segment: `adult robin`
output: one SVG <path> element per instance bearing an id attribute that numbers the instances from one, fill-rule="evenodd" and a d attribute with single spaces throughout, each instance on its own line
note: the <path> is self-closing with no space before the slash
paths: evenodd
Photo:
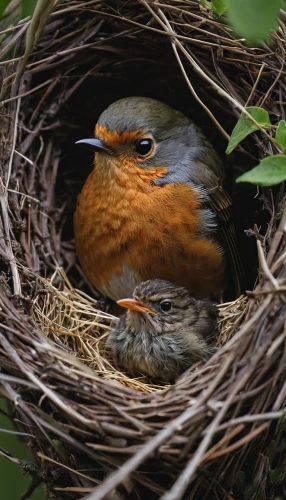
<path id="1" fill-rule="evenodd" d="M 217 325 L 218 308 L 207 301 L 198 301 L 191 297 L 187 289 L 162 280 L 149 280 L 138 285 L 135 289 L 132 299 L 119 300 L 118 304 L 128 309 L 127 313 L 122 317 L 115 329 L 111 331 L 106 344 L 107 349 L 111 350 L 116 365 L 125 369 L 133 376 L 140 372 L 158 380 L 169 382 L 173 381 L 188 368 L 198 361 L 206 361 L 217 349 L 208 345 L 208 340 L 214 337 Z"/>
<path id="2" fill-rule="evenodd" d="M 82 139 L 76 143 L 95 152 L 95 165 L 79 196 L 74 217 L 74 232 L 77 251 L 81 265 L 87 277 L 103 294 L 116 301 L 132 294 L 136 285 L 145 280 L 161 278 L 185 287 L 192 296 L 199 299 L 218 294 L 226 287 L 228 270 L 231 269 L 235 285 L 235 296 L 240 294 L 243 274 L 235 227 L 231 215 L 231 200 L 224 188 L 224 169 L 213 148 L 200 131 L 185 115 L 154 99 L 142 97 L 129 97 L 111 104 L 101 115 L 95 128 L 95 139 Z"/>

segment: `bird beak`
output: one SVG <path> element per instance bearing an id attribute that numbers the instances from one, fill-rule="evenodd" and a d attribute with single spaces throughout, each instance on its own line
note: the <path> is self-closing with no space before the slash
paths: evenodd
<path id="1" fill-rule="evenodd" d="M 78 141 L 74 144 L 76 144 L 95 153 L 97 152 L 100 153 L 104 152 L 110 154 L 114 153 L 113 152 L 112 148 L 111 148 L 105 144 L 102 140 L 98 139 L 83 139 Z"/>
<path id="2" fill-rule="evenodd" d="M 146 313 L 146 312 L 150 314 L 155 315 L 155 313 L 151 310 L 144 306 L 144 304 L 138 300 L 134 299 L 123 299 L 118 301 L 117 300 L 117 304 L 123 307 L 137 312 Z"/>

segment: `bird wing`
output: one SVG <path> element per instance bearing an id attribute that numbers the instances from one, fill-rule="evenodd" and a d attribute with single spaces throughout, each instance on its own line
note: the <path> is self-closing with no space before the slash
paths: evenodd
<path id="1" fill-rule="evenodd" d="M 225 174 L 224 167 L 220 159 L 207 139 L 193 123 L 189 123 L 186 130 L 184 123 L 179 133 L 171 139 L 164 143 L 164 149 L 168 148 L 168 154 L 164 153 L 164 156 L 159 157 L 155 157 L 157 164 L 166 164 L 168 168 L 168 174 L 161 178 L 158 178 L 155 182 L 156 185 L 163 185 L 169 183 L 185 183 L 199 192 L 203 208 L 211 208 L 216 215 L 218 229 L 219 233 L 233 277 L 235 293 L 238 297 L 244 289 L 244 273 L 241 258 L 241 246 L 238 232 L 233 220 L 231 206 L 231 199 L 223 187 Z M 213 219 L 206 211 L 205 225 L 207 230 L 213 231 Z M 178 146 L 178 136 L 181 140 Z M 178 152 L 180 156 L 178 160 Z"/>
<path id="2" fill-rule="evenodd" d="M 206 190 L 207 200 L 210 207 L 217 215 L 218 230 L 221 238 L 232 273 L 234 284 L 234 292 L 237 297 L 244 291 L 245 282 L 244 271 L 241 258 L 242 253 L 239 235 L 233 219 L 231 198 L 222 185 L 223 180 L 221 164 L 215 154 L 212 158 L 210 166 L 208 157 L 208 163 L 197 161 L 196 166 L 197 174 L 199 172 L 203 173 L 200 185 L 204 185 Z"/>

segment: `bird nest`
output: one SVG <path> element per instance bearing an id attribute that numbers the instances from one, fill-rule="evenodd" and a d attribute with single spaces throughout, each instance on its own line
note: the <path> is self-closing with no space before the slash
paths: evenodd
<path id="1" fill-rule="evenodd" d="M 73 142 L 92 133 L 96 120 L 103 109 L 118 98 L 131 95 L 143 95 L 157 98 L 183 111 L 199 124 L 221 154 L 225 150 L 228 137 L 244 105 L 257 105 L 268 110 L 275 125 L 283 117 L 283 94 L 285 90 L 285 29 L 283 24 L 262 48 L 249 48 L 231 30 L 196 0 L 156 2 L 134 1 L 74 1 L 56 5 L 20 79 L 14 79 L 24 48 L 24 37 L 30 22 L 27 18 L 14 27 L 8 23 L 2 34 L 2 48 L 7 57 L 1 63 L 2 86 L 1 119 L 0 249 L 1 263 L 0 290 L 0 371 L 1 394 L 10 401 L 11 416 L 33 454 L 35 464 L 19 464 L 34 477 L 30 492 L 39 481 L 45 481 L 48 499 L 142 498 L 173 500 L 184 498 L 271 498 L 275 491 L 283 496 L 285 460 L 283 406 L 286 395 L 285 368 L 286 357 L 285 310 L 286 275 L 284 189 L 282 185 L 269 189 L 233 188 L 240 228 L 248 229 L 245 263 L 249 274 L 254 265 L 255 279 L 248 286 L 252 291 L 234 301 L 221 305 L 219 343 L 223 347 L 205 364 L 196 364 L 173 385 L 165 386 L 142 377 L 134 379 L 116 370 L 105 351 L 105 339 L 117 318 L 97 308 L 97 293 L 86 280 L 77 262 L 72 230 L 72 216 L 77 195 L 92 166 L 92 158 L 77 150 Z M 233 187 L 233 178 L 267 154 L 273 153 L 270 137 L 260 131 L 247 139 L 228 163 L 229 190 Z M 250 254 L 257 243 L 259 270 Z"/>

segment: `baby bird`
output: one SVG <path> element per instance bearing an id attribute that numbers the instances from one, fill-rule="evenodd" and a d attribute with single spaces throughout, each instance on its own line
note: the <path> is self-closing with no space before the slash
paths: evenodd
<path id="1" fill-rule="evenodd" d="M 167 281 L 157 279 L 143 282 L 136 287 L 133 294 L 133 298 L 119 300 L 117 304 L 128 309 L 127 313 L 121 317 L 118 324 L 111 332 L 107 340 L 106 347 L 111 351 L 117 365 L 126 369 L 131 375 L 140 372 L 160 381 L 171 382 L 193 364 L 201 360 L 206 361 L 217 349 L 208 345 L 208 341 L 214 337 L 217 325 L 218 310 L 216 306 L 209 302 L 192 298 L 187 289 L 173 284 Z"/>

